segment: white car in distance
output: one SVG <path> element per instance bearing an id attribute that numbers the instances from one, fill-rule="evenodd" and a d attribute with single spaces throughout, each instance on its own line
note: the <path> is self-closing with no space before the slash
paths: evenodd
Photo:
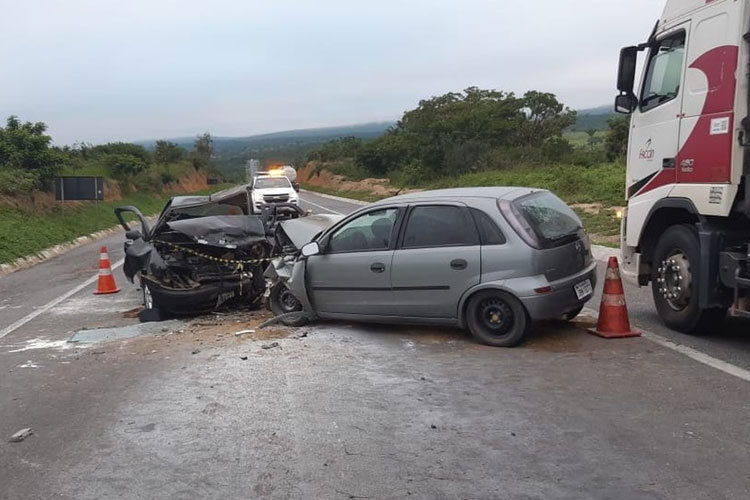
<path id="1" fill-rule="evenodd" d="M 299 206 L 299 196 L 291 182 L 286 176 L 280 175 L 258 175 L 253 179 L 252 192 L 253 207 L 255 213 L 259 213 L 263 204 L 270 204 L 291 203 Z"/>

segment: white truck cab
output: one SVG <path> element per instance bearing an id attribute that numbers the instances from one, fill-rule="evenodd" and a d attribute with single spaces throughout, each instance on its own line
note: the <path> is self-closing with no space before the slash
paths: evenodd
<path id="1" fill-rule="evenodd" d="M 299 196 L 292 183 L 287 176 L 276 174 L 259 174 L 253 178 L 251 194 L 252 193 L 253 208 L 255 213 L 260 213 L 261 207 L 265 204 L 274 204 L 291 203 L 297 205 L 299 204 Z"/>
<path id="2" fill-rule="evenodd" d="M 651 284 L 657 311 L 668 326 L 690 334 L 714 326 L 726 316 L 728 308 L 735 315 L 750 316 L 750 186 L 747 181 L 750 170 L 750 130 L 748 80 L 750 49 L 750 0 L 668 0 L 663 14 L 647 42 L 621 50 L 616 107 L 617 112 L 631 114 L 629 146 L 627 156 L 626 196 L 628 203 L 622 227 L 623 272 L 642 286 Z M 639 53 L 645 54 L 644 66 L 637 91 L 634 84 Z"/>

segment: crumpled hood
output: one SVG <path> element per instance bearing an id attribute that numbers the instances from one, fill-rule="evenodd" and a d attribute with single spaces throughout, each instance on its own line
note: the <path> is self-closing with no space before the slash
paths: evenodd
<path id="1" fill-rule="evenodd" d="M 259 217 L 253 216 L 237 215 L 239 216 L 213 216 L 169 222 L 165 225 L 170 229 L 188 236 L 198 243 L 214 246 L 232 248 L 254 244 L 266 240 L 266 236 L 263 225 Z"/>
<path id="2" fill-rule="evenodd" d="M 279 222 L 279 225 L 290 240 L 298 249 L 311 241 L 317 234 L 333 225 L 345 217 L 337 215 L 318 214 L 320 215 L 311 215 Z"/>

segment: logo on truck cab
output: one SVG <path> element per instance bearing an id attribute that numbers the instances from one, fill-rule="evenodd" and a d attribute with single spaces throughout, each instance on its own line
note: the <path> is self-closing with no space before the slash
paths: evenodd
<path id="1" fill-rule="evenodd" d="M 655 151 L 652 146 L 652 140 L 650 137 L 646 142 L 643 148 L 640 149 L 639 154 L 639 159 L 641 160 L 652 161 L 655 156 Z"/>

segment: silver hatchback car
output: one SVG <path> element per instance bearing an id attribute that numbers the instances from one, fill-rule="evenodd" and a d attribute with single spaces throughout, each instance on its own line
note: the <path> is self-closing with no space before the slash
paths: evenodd
<path id="1" fill-rule="evenodd" d="M 592 296 L 596 280 L 595 263 L 580 219 L 565 203 L 549 191 L 529 188 L 496 187 L 440 190 L 398 196 L 369 205 L 331 226 L 301 248 L 289 269 L 289 256 L 271 265 L 271 277 L 287 276 L 271 288 L 270 307 L 279 315 L 303 310 L 306 314 L 290 321 L 294 325 L 311 318 L 398 323 L 452 325 L 468 328 L 478 341 L 494 346 L 515 346 L 524 339 L 531 321 L 558 318 L 573 319 Z"/>

